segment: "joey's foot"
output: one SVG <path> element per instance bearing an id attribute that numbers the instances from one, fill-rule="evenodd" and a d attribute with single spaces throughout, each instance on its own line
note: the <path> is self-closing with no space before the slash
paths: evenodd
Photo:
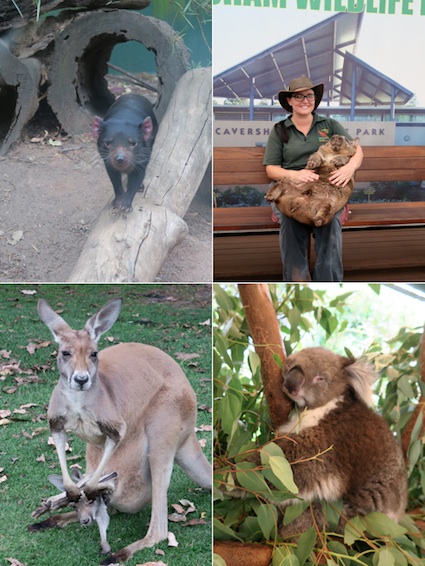
<path id="1" fill-rule="evenodd" d="M 66 492 L 69 503 L 75 503 L 79 501 L 80 497 L 80 490 L 78 486 L 77 485 L 73 485 L 73 486 L 66 489 Z"/>

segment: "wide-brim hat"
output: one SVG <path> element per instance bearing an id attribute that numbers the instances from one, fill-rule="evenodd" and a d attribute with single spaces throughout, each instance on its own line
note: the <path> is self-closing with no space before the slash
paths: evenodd
<path id="1" fill-rule="evenodd" d="M 283 90 L 278 93 L 278 98 L 280 103 L 282 107 L 290 113 L 292 113 L 292 108 L 289 104 L 287 99 L 293 96 L 294 93 L 305 90 L 310 89 L 314 91 L 315 96 L 315 100 L 314 111 L 320 103 L 323 96 L 324 88 L 324 84 L 322 83 L 315 85 L 311 82 L 310 78 L 304 75 L 301 76 L 290 81 L 288 90 Z"/>

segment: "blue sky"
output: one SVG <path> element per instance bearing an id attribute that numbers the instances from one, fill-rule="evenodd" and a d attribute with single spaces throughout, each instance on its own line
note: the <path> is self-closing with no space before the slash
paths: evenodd
<path id="1" fill-rule="evenodd" d="M 337 12 L 318 10 L 300 10 L 295 7 L 295 0 L 287 0 L 287 8 L 234 7 L 221 4 L 213 6 L 213 75 L 218 74 L 262 51 L 332 16 Z M 419 106 L 425 106 L 425 16 L 420 16 L 421 0 L 412 0 L 407 3 L 413 11 L 412 15 L 401 14 L 401 8 L 397 4 L 395 15 L 365 13 L 355 55 L 382 73 L 388 76 L 417 95 Z M 379 6 L 378 0 L 370 1 Z"/>

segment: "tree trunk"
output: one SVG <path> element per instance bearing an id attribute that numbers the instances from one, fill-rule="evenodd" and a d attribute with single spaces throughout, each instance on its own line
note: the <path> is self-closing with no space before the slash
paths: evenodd
<path id="1" fill-rule="evenodd" d="M 158 131 L 145 178 L 145 189 L 143 194 L 136 194 L 131 212 L 127 214 L 113 213 L 110 200 L 102 211 L 96 225 L 88 237 L 79 259 L 70 276 L 70 282 L 142 282 L 153 281 L 168 253 L 187 234 L 187 227 L 182 218 L 185 214 L 203 178 L 211 158 L 212 110 L 211 85 L 211 69 L 196 69 L 186 73 L 179 81 Z"/>
<path id="2" fill-rule="evenodd" d="M 42 0 L 40 11 L 40 15 L 53 10 L 68 8 L 78 8 L 86 10 L 92 10 L 106 7 L 111 8 L 135 9 L 136 10 L 143 9 L 150 4 L 150 0 L 52 0 Z M 0 31 L 20 26 L 26 25 L 28 21 L 35 20 L 37 16 L 37 8 L 34 0 L 14 0 L 20 10 L 20 14 L 12 0 L 3 0 L 3 5 L 0 9 Z"/>
<path id="3" fill-rule="evenodd" d="M 277 355 L 283 364 L 286 358 L 283 343 L 275 310 L 271 301 L 268 284 L 239 284 L 239 291 L 244 308 L 246 319 L 250 333 L 255 345 L 255 349 L 261 360 L 261 372 L 265 395 L 273 428 L 277 429 L 280 425 L 286 422 L 292 406 L 290 401 L 283 392 L 281 367 L 275 359 Z"/>
<path id="4" fill-rule="evenodd" d="M 0 104 L 1 108 L 0 127 L 0 155 L 6 154 L 11 144 L 19 139 L 23 128 L 35 113 L 38 107 L 37 91 L 41 75 L 40 64 L 36 58 L 20 60 L 11 53 L 4 42 L 0 40 Z"/>
<path id="5" fill-rule="evenodd" d="M 243 543 L 231 541 L 214 541 L 214 552 L 222 557 L 228 566 L 269 566 L 272 558 L 273 548 L 264 544 L 252 543 Z"/>

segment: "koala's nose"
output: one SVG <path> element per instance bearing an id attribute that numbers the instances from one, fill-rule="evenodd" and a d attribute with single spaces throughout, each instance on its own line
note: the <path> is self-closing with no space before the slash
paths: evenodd
<path id="1" fill-rule="evenodd" d="M 288 372 L 284 379 L 284 386 L 290 395 L 296 396 L 302 388 L 304 381 L 304 377 L 302 373 L 298 370 L 295 369 Z"/>

